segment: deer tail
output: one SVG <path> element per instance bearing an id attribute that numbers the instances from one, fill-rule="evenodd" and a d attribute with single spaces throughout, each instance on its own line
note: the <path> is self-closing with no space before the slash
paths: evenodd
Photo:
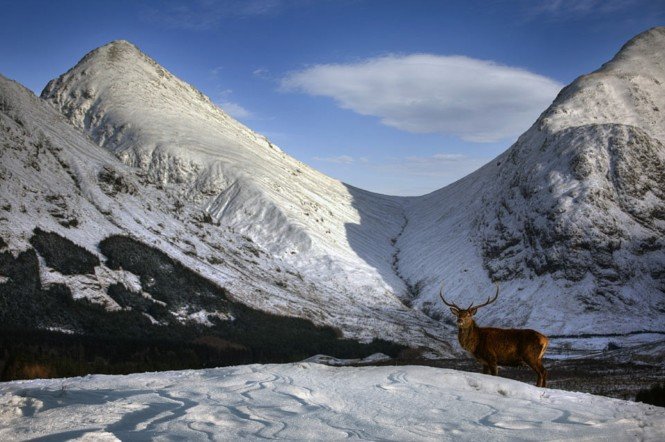
<path id="1" fill-rule="evenodd" d="M 541 335 L 539 340 L 541 345 L 541 350 L 538 356 L 538 357 L 539 362 L 542 358 L 549 344 L 549 340 L 546 336 Z"/>

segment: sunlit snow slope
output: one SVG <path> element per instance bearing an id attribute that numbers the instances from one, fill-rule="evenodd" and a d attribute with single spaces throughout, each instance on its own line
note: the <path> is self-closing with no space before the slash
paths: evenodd
<path id="1" fill-rule="evenodd" d="M 116 42 L 91 53 L 79 66 L 91 79 L 97 64 L 100 85 L 112 69 L 104 63 L 119 63 L 116 82 L 103 91 L 120 95 L 100 127 L 103 147 L 117 146 L 110 152 L 93 143 L 50 105 L 12 81 L 0 77 L 2 165 L 2 216 L 0 220 L 0 251 L 7 254 L 2 265 L 16 268 L 4 261 L 32 257 L 17 253 L 32 250 L 34 228 L 56 233 L 84 248 L 96 264 L 90 271 L 69 275 L 45 262 L 41 251 L 38 275 L 22 274 L 24 285 L 37 276 L 36 284 L 46 289 L 63 284 L 75 299 L 86 298 L 112 311 L 129 309 L 108 295 L 109 287 L 119 284 L 149 304 L 160 304 L 149 295 L 154 276 L 134 274 L 118 265 L 109 266 L 98 245 L 110 235 L 126 235 L 162 251 L 188 269 L 227 291 L 232 300 L 275 314 L 308 318 L 316 324 L 337 327 L 347 336 L 367 340 L 377 337 L 449 353 L 450 345 L 441 340 L 437 324 L 422 313 L 406 308 L 394 294 L 391 284 L 403 284 L 399 277 L 381 274 L 377 268 L 391 267 L 391 235 L 396 235 L 402 224 L 400 199 L 372 194 L 343 185 L 301 164 L 228 117 L 194 89 L 171 76 L 126 42 Z M 195 293 L 178 293 L 179 302 L 165 306 L 180 322 L 210 326 L 214 320 L 233 320 L 229 313 L 212 307 Z M 40 319 L 40 328 L 78 332 L 79 328 L 63 316 Z M 111 116 L 127 111 L 130 119 L 118 133 L 113 132 Z M 148 78 L 152 68 L 155 78 L 169 83 L 143 93 L 144 76 Z M 3 273 L 0 285 L 11 293 L 14 276 Z M 361 258 L 348 243 L 362 244 L 364 253 Z M 93 114 L 80 118 L 90 129 Z M 156 325 L 167 323 L 146 315 Z M 92 109 L 104 108 L 101 98 Z M 73 109 L 66 116 L 84 114 Z M 91 97 L 88 89 L 81 97 Z"/>
<path id="2" fill-rule="evenodd" d="M 255 133 L 230 117 L 197 90 L 172 75 L 127 41 L 116 41 L 91 52 L 71 70 L 47 86 L 41 96 L 57 106 L 75 126 L 85 131 L 100 145 L 113 152 L 125 163 L 143 169 L 151 182 L 164 187 L 187 203 L 198 204 L 214 221 L 250 237 L 270 254 L 294 263 L 314 274 L 320 269 L 325 272 L 336 265 L 340 273 L 366 280 L 367 286 L 391 284 L 398 290 L 400 282 L 397 277 L 378 279 L 374 268 L 390 264 L 390 239 L 398 233 L 402 222 L 400 200 L 351 188 L 316 171 L 288 156 L 262 136 Z M 356 258 L 351 241 L 362 244 L 371 267 Z"/>

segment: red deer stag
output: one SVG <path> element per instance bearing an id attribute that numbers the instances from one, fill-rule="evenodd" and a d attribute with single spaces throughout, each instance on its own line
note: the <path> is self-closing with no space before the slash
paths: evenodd
<path id="1" fill-rule="evenodd" d="M 476 360 L 482 364 L 484 374 L 498 375 L 498 365 L 505 366 L 517 366 L 525 364 L 532 368 L 538 375 L 536 386 L 545 388 L 546 384 L 547 373 L 542 364 L 542 359 L 549 342 L 548 338 L 535 330 L 527 329 L 506 329 L 477 326 L 473 318 L 478 309 L 494 302 L 498 298 L 499 288 L 497 283 L 497 290 L 493 298 L 480 305 L 475 306 L 471 304 L 467 309 L 463 309 L 453 303 L 447 302 L 443 295 L 443 284 L 439 294 L 442 300 L 457 318 L 458 332 L 458 338 L 461 346 L 473 355 Z"/>

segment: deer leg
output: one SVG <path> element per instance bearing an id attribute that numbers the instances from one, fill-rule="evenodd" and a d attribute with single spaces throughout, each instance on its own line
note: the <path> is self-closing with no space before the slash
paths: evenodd
<path id="1" fill-rule="evenodd" d="M 490 357 L 486 359 L 486 365 L 490 374 L 496 376 L 498 375 L 498 370 L 497 361 L 495 357 Z"/>
<path id="2" fill-rule="evenodd" d="M 490 368 L 487 364 L 483 364 L 483 374 L 490 374 Z"/>
<path id="3" fill-rule="evenodd" d="M 539 377 L 538 381 L 540 385 L 538 386 L 545 388 L 547 381 L 547 372 L 542 363 L 542 358 L 547 348 L 549 341 L 543 336 L 540 340 L 541 344 L 541 348 L 538 357 L 536 361 L 538 370 Z"/>
<path id="4" fill-rule="evenodd" d="M 540 370 L 539 375 L 539 381 L 540 385 L 539 386 L 544 388 L 546 387 L 547 377 L 547 372 L 543 365 L 541 361 L 538 361 L 538 365 Z"/>
<path id="5" fill-rule="evenodd" d="M 541 362 L 542 361 L 526 361 L 527 365 L 535 371 L 537 375 L 537 379 L 536 386 L 539 387 L 546 387 L 546 381 L 547 373 Z"/>

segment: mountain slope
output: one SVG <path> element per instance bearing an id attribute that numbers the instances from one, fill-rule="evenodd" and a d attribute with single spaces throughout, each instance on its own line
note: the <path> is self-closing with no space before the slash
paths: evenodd
<path id="1" fill-rule="evenodd" d="M 482 300 L 490 293 L 490 280 L 500 281 L 504 294 L 495 305 L 484 310 L 486 321 L 518 326 L 536 324 L 552 334 L 596 333 L 619 333 L 646 329 L 665 330 L 665 160 L 665 115 L 660 110 L 665 104 L 665 28 L 655 28 L 632 39 L 612 60 L 596 72 L 581 77 L 566 87 L 526 133 L 507 151 L 481 169 L 450 186 L 415 200 L 407 208 L 409 224 L 400 241 L 402 272 L 414 284 L 420 280 L 423 291 L 416 304 L 425 306 L 435 298 L 441 279 L 446 279 L 450 298 L 465 303 Z M 462 266 L 456 265 L 458 250 L 472 250 Z"/>
<path id="2" fill-rule="evenodd" d="M 224 331 L 230 322 L 255 330 L 251 333 L 272 333 L 264 346 L 281 333 L 300 333 L 299 339 L 307 339 L 307 333 L 322 336 L 337 333 L 332 329 L 315 330 L 305 323 L 285 321 L 279 330 L 266 331 L 283 319 L 261 313 L 306 318 L 315 325 L 333 327 L 345 336 L 367 342 L 377 337 L 449 353 L 450 345 L 434 338 L 437 325 L 423 314 L 405 308 L 377 275 L 377 271 L 353 254 L 323 253 L 304 222 L 286 218 L 270 198 L 241 168 L 232 170 L 233 184 L 205 200 L 195 182 L 187 193 L 185 184 L 158 180 L 152 171 L 125 165 L 112 154 L 91 142 L 48 104 L 14 82 L 0 76 L 2 184 L 0 231 L 0 289 L 6 326 L 20 326 L 79 333 L 92 333 L 98 320 L 99 332 L 126 324 L 174 337 L 181 333 L 188 339 L 206 333 L 230 334 L 244 340 L 237 330 Z M 387 207 L 397 207 L 390 198 L 350 189 L 328 178 L 325 183 L 345 198 L 373 198 Z M 256 168 L 298 164 L 275 149 L 277 161 L 260 163 L 261 154 L 249 153 L 259 164 Z M 345 220 L 376 217 L 369 209 L 361 213 L 349 204 L 340 208 Z M 206 210 L 207 204 L 217 203 L 231 195 L 222 211 Z M 302 261 L 312 267 L 311 277 L 304 277 Z M 316 188 L 301 192 L 300 197 L 317 196 Z M 303 181 L 317 173 L 302 168 Z M 103 316 L 96 305 L 116 316 Z M 220 160 L 213 171 L 227 167 Z M 248 225 L 233 225 L 244 217 Z M 366 243 L 379 242 L 370 236 Z"/>
<path id="3" fill-rule="evenodd" d="M 300 299 L 308 299 L 328 312 L 326 322 L 355 324 L 353 333 L 368 337 L 375 336 L 376 328 L 359 327 L 358 317 L 372 318 L 385 312 L 414 324 L 435 324 L 421 313 L 405 308 L 394 293 L 400 294 L 406 290 L 405 284 L 393 270 L 394 239 L 403 225 L 403 199 L 366 192 L 327 177 L 285 154 L 268 141 L 231 118 L 198 91 L 175 77 L 127 41 L 116 41 L 91 52 L 66 74 L 49 83 L 41 95 L 64 114 L 74 126 L 82 130 L 101 146 L 117 155 L 124 163 L 138 169 L 148 184 L 162 189 L 188 211 L 218 227 L 218 236 L 231 231 L 251 242 L 257 254 L 272 262 L 272 278 L 293 294 L 287 310 L 301 314 Z M 273 301 L 248 294 L 244 301 L 263 309 L 282 311 Z M 192 220 L 176 212 L 172 214 L 186 224 Z M 291 273 L 281 271 L 282 266 L 292 267 Z M 248 292 L 237 284 L 236 292 Z M 357 313 L 366 308 L 370 313 Z"/>
<path id="4" fill-rule="evenodd" d="M 352 200 L 356 191 L 371 200 L 371 194 L 357 190 L 352 191 L 342 183 L 317 172 L 288 156 L 262 136 L 256 134 L 230 117 L 194 88 L 176 78 L 127 41 L 116 41 L 90 53 L 70 71 L 48 85 L 41 95 L 64 113 L 74 125 L 89 134 L 98 144 L 115 153 L 124 163 L 144 170 L 151 182 L 161 185 L 184 200 L 202 205 L 213 220 L 255 239 L 272 254 L 297 263 L 299 253 L 324 246 L 327 256 L 332 251 L 349 256 L 345 225 L 358 223 L 360 217 L 371 218 L 370 214 L 359 214 Z M 367 242 L 388 245 L 390 236 L 397 233 L 400 224 L 393 221 L 400 210 L 399 199 L 374 195 L 374 205 L 382 205 L 382 211 L 391 215 L 385 221 L 385 228 L 364 229 L 361 233 L 368 236 Z M 379 249 L 376 254 L 382 258 L 389 253 Z"/>

